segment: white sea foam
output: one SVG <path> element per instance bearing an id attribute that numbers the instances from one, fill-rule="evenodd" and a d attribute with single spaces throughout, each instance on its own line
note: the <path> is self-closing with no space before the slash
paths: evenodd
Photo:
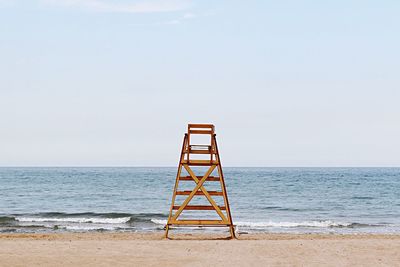
<path id="1" fill-rule="evenodd" d="M 167 220 L 153 219 L 151 219 L 151 223 L 152 222 L 156 224 L 165 225 L 167 224 Z"/>
<path id="2" fill-rule="evenodd" d="M 63 227 L 63 228 L 67 230 L 78 231 L 84 231 L 101 230 L 109 230 L 109 231 L 117 229 L 115 227 L 102 225 L 101 226 L 97 226 L 81 225 L 67 225 Z"/>
<path id="3" fill-rule="evenodd" d="M 17 217 L 14 219 L 20 222 L 59 222 L 64 223 L 62 222 L 80 223 L 84 223 L 117 224 L 121 224 L 126 223 L 131 219 L 130 217 L 110 218 L 96 218 L 74 217 L 67 217 L 63 218 L 51 217 Z"/>
<path id="4" fill-rule="evenodd" d="M 266 222 L 234 222 L 234 224 L 240 227 L 253 228 L 267 228 L 271 227 L 276 228 L 285 228 L 308 227 L 317 227 L 321 228 L 334 227 L 346 227 L 351 225 L 351 223 L 342 223 L 331 221 L 327 220 L 329 221 L 314 221 L 292 222 L 274 222 L 270 221 Z M 151 219 L 152 223 L 164 225 L 167 223 L 167 220 Z"/>
<path id="5" fill-rule="evenodd" d="M 351 223 L 342 223 L 326 220 L 328 221 L 314 221 L 292 222 L 271 222 L 273 221 L 265 222 L 233 222 L 238 226 L 252 228 L 264 228 L 268 227 L 285 228 L 306 227 L 317 227 L 321 228 L 334 227 L 345 227 L 351 225 Z"/>

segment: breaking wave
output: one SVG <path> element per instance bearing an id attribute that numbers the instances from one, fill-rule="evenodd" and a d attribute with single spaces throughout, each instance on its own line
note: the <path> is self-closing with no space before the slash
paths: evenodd
<path id="1" fill-rule="evenodd" d="M 328 220 L 324 221 L 314 221 L 292 222 L 274 222 L 270 221 L 266 222 L 241 222 L 243 221 L 234 222 L 235 225 L 239 227 L 254 229 L 265 228 L 335 228 L 333 227 L 341 228 L 345 228 L 345 227 L 349 228 L 366 227 L 383 226 L 384 225 L 372 224 L 352 223 L 340 222 L 336 222 Z M 152 222 L 159 225 L 165 225 L 167 222 L 167 220 L 157 219 L 151 219 L 151 223 Z"/>
<path id="2" fill-rule="evenodd" d="M 83 223 L 90 223 L 111 224 L 121 224 L 129 222 L 131 219 L 131 217 L 110 218 L 88 217 L 67 217 L 63 218 L 51 217 L 16 217 L 15 220 L 21 222 L 62 222 Z"/>

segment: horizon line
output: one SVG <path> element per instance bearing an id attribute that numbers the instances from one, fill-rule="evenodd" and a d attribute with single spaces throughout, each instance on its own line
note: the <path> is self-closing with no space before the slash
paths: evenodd
<path id="1" fill-rule="evenodd" d="M 4 166 L 0 165 L 0 168 L 177 168 L 177 166 L 161 166 L 163 165 L 157 166 L 138 166 L 118 165 L 112 166 L 114 165 L 55 165 L 34 165 L 36 166 L 28 165 L 24 165 Z M 396 166 L 338 166 L 281 166 L 226 166 L 225 164 L 224 168 L 400 168 L 400 165 Z"/>

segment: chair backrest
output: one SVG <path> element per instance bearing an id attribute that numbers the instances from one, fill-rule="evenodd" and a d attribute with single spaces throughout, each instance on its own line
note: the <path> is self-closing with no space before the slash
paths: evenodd
<path id="1" fill-rule="evenodd" d="M 215 129 L 214 125 L 210 124 L 188 124 L 187 141 L 187 148 L 186 148 L 188 153 L 187 156 L 189 160 L 189 154 L 211 154 L 211 160 L 213 159 L 213 155 L 215 152 L 215 146 L 214 141 Z M 208 135 L 210 136 L 208 144 L 193 144 L 192 141 L 191 135 Z"/>

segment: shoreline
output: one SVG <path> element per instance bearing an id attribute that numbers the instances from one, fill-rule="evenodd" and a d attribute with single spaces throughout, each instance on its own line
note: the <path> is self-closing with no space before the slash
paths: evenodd
<path id="1" fill-rule="evenodd" d="M 171 234 L 171 239 L 165 239 L 162 233 L 55 233 L 33 234 L 1 233 L 0 238 L 0 266 L 134 266 L 275 266 L 398 266 L 400 259 L 400 235 L 394 234 L 274 234 L 271 233 L 239 235 L 238 239 L 227 240 L 228 234 Z"/>
<path id="2" fill-rule="evenodd" d="M 230 240 L 229 233 L 176 233 L 170 232 L 170 238 L 164 238 L 164 232 L 62 232 L 60 233 L 0 233 L 0 240 L 26 239 L 39 240 L 91 240 L 95 239 L 108 240 L 167 240 L 210 240 L 219 240 L 223 239 Z M 323 239 L 398 239 L 400 240 L 400 233 L 354 233 L 350 234 L 334 233 L 265 233 L 260 232 L 256 233 L 236 234 L 237 238 L 231 240 L 285 240 L 302 239 L 306 240 Z"/>

